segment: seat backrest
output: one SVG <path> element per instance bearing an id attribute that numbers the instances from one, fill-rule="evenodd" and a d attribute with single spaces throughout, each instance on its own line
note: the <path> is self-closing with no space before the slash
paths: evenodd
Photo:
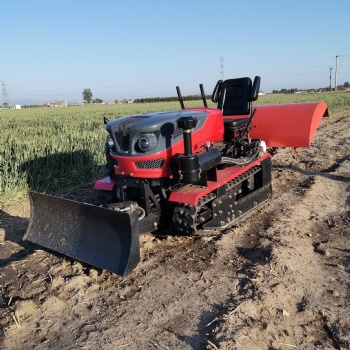
<path id="1" fill-rule="evenodd" d="M 213 93 L 212 98 L 213 101 L 218 103 L 217 108 L 223 111 L 222 112 L 223 116 L 232 115 L 249 115 L 251 112 L 251 102 L 257 100 L 260 87 L 261 77 L 256 76 L 253 85 L 250 77 L 239 78 L 222 81 L 223 80 L 218 81 Z"/>

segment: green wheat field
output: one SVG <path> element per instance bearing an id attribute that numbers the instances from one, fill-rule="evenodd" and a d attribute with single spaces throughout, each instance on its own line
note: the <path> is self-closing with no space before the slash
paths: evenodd
<path id="1" fill-rule="evenodd" d="M 104 147 L 107 134 L 103 122 L 103 116 L 112 119 L 124 116 L 149 112 L 181 109 L 178 102 L 160 102 L 156 103 L 95 105 L 52 108 L 46 108 L 0 109 L 0 207 L 25 199 L 28 189 L 43 192 L 51 192 L 90 182 L 105 175 L 105 160 Z M 260 96 L 256 104 L 276 104 L 325 101 L 331 113 L 350 109 L 350 91 L 330 92 L 283 95 L 270 95 Z M 185 107 L 203 106 L 201 101 L 185 101 Z M 208 102 L 209 107 L 216 107 L 212 103 Z"/>

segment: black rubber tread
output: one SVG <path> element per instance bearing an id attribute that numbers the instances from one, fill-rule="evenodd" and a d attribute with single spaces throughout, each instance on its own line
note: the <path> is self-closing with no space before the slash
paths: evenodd
<path id="1" fill-rule="evenodd" d="M 204 236 L 208 236 L 215 235 L 221 233 L 221 230 L 217 229 L 200 229 L 199 227 L 201 223 L 197 223 L 197 215 L 204 205 L 211 202 L 217 198 L 216 194 L 212 192 L 200 198 L 197 206 L 181 203 L 177 204 L 174 209 L 173 216 L 173 223 L 175 230 L 182 234 L 187 235 Z M 225 193 L 230 192 L 231 189 L 244 181 L 253 175 L 261 170 L 261 166 L 256 166 L 248 170 L 234 179 L 225 184 Z M 232 224 L 237 220 L 238 219 L 233 219 Z"/>

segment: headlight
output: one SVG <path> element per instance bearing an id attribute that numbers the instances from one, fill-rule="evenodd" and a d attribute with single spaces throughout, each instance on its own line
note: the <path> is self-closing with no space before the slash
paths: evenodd
<path id="1" fill-rule="evenodd" d="M 141 152 L 145 152 L 150 151 L 156 148 L 157 143 L 157 139 L 156 135 L 152 134 L 144 134 L 138 139 L 137 144 L 138 148 Z"/>
<path id="2" fill-rule="evenodd" d="M 150 145 L 150 140 L 145 136 L 141 137 L 138 141 L 138 147 L 139 147 L 141 151 L 146 152 L 148 149 L 149 151 Z"/>
<path id="3" fill-rule="evenodd" d="M 111 136 L 108 136 L 107 139 L 107 143 L 109 148 L 114 148 L 115 144 L 114 146 L 114 142 Z"/>

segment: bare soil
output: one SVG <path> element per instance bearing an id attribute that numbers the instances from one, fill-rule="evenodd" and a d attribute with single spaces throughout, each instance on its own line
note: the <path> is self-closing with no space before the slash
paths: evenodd
<path id="1" fill-rule="evenodd" d="M 290 149 L 281 150 L 272 158 L 274 196 L 273 201 L 242 220 L 227 233 L 219 236 L 202 238 L 147 235 L 141 236 L 141 263 L 126 279 L 44 250 L 21 240 L 28 224 L 29 204 L 25 202 L 4 208 L 0 218 L 0 349 L 251 349 L 350 349 L 350 111 L 336 113 L 323 119 L 311 147 L 300 150 L 295 160 Z M 82 198 L 90 193 L 86 185 L 72 191 L 74 196 Z"/>

